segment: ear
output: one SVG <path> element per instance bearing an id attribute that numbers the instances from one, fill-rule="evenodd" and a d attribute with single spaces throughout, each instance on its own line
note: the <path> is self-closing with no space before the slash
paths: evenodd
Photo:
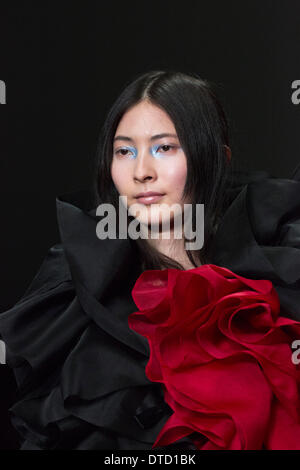
<path id="1" fill-rule="evenodd" d="M 224 145 L 226 153 L 226 154 L 228 161 L 228 163 L 231 159 L 232 153 L 230 147 L 226 145 Z"/>

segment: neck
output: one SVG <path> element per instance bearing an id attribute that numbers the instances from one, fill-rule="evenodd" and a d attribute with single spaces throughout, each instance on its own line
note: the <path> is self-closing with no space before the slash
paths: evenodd
<path id="1" fill-rule="evenodd" d="M 186 251 L 184 245 L 185 241 L 183 238 L 175 239 L 173 235 L 170 239 L 155 239 L 151 238 L 147 239 L 147 243 L 158 251 L 162 254 L 167 256 L 173 260 L 180 263 L 185 270 L 196 268 L 189 259 Z M 198 266 L 202 265 L 199 261 Z"/>

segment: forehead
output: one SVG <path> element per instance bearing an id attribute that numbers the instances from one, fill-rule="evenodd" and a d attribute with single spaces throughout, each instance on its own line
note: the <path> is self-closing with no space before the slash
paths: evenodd
<path id="1" fill-rule="evenodd" d="M 171 132 L 176 134 L 175 126 L 167 113 L 159 107 L 151 103 L 144 101 L 142 101 L 131 108 L 123 115 L 116 130 L 116 135 L 119 134 L 138 137 L 141 136 L 149 137 L 152 135 L 164 132 Z"/>

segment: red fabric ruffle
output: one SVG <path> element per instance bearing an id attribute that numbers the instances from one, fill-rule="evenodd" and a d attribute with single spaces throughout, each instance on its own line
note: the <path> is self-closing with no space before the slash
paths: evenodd
<path id="1" fill-rule="evenodd" d="M 297 363 L 292 345 L 294 340 L 300 339 L 300 322 L 281 316 L 278 295 L 271 281 L 247 279 L 219 266 L 208 264 L 186 271 L 174 269 L 145 271 L 137 280 L 132 291 L 133 299 L 139 311 L 131 314 L 128 319 L 130 328 L 148 339 L 150 348 L 150 356 L 145 372 L 150 381 L 163 383 L 165 400 L 174 412 L 159 433 L 153 447 L 168 445 L 188 435 L 193 434 L 193 441 L 198 449 L 300 449 L 300 367 Z"/>

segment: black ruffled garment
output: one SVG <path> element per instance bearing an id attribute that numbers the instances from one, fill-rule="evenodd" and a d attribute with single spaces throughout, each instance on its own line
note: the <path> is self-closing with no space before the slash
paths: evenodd
<path id="1" fill-rule="evenodd" d="M 131 295 L 132 287 L 142 272 L 134 240 L 99 240 L 96 235 L 96 225 L 99 220 L 91 203 L 89 190 L 57 197 L 57 218 L 62 242 L 50 248 L 39 270 L 22 298 L 12 308 L 0 314 L 0 335 L 6 344 L 7 362 L 13 369 L 19 389 L 19 398 L 10 410 L 12 422 L 22 439 L 21 449 L 78 449 L 150 450 L 159 432 L 172 413 L 172 409 L 165 402 L 161 384 L 149 381 L 145 374 L 145 367 L 149 359 L 149 346 L 146 339 L 128 327 L 128 315 L 137 310 Z M 292 179 L 271 178 L 266 172 L 236 173 L 234 184 L 230 191 L 231 200 L 216 234 L 210 263 L 225 267 L 245 277 L 271 280 L 278 293 L 284 315 L 300 321 L 300 172 L 295 172 Z M 195 449 L 191 439 L 185 438 L 166 448 Z"/>

